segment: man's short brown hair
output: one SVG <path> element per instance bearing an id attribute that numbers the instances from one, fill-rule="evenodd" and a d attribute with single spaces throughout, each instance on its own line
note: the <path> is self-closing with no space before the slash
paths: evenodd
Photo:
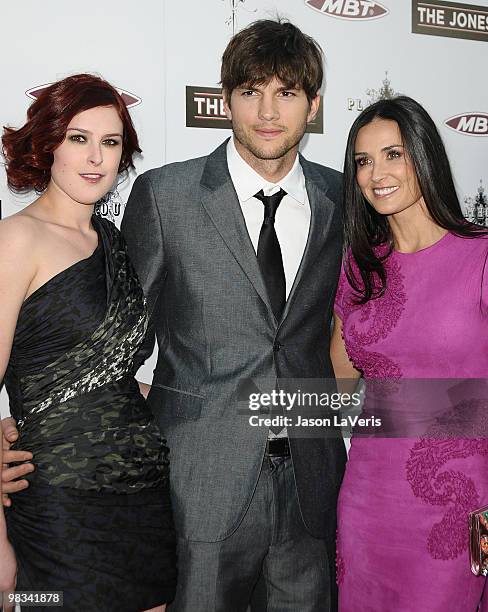
<path id="1" fill-rule="evenodd" d="M 303 89 L 310 103 L 321 87 L 323 75 L 322 50 L 316 41 L 289 22 L 281 20 L 257 20 L 233 36 L 222 55 L 221 84 L 229 102 L 233 89 L 243 86 L 252 86 L 265 83 L 274 77 L 282 81 L 285 87 Z"/>

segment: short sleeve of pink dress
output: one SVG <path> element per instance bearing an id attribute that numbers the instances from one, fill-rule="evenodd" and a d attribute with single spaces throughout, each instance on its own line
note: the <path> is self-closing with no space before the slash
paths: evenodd
<path id="1" fill-rule="evenodd" d="M 488 440 L 475 438 L 432 439 L 424 437 L 372 439 L 353 438 L 339 502 L 338 553 L 338 576 L 341 612 L 376 612 L 387 610 L 398 612 L 451 612 L 488 610 L 488 600 L 480 603 L 486 579 L 473 576 L 470 571 L 468 548 L 468 513 L 488 503 Z M 346 350 L 355 367 L 363 372 L 365 379 L 488 379 L 488 239 L 483 237 L 466 239 L 448 233 L 430 247 L 411 254 L 394 252 L 386 259 L 387 289 L 382 297 L 362 305 L 355 304 L 353 291 L 342 271 L 334 310 L 342 320 Z"/>

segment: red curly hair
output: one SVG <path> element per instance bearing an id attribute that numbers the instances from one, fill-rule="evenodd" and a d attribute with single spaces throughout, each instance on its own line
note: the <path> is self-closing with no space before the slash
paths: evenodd
<path id="1" fill-rule="evenodd" d="M 135 152 L 141 152 L 136 132 L 124 101 L 114 87 L 100 77 L 88 74 L 77 74 L 58 81 L 46 88 L 30 106 L 27 112 L 27 121 L 24 126 L 18 129 L 5 126 L 2 141 L 5 160 L 8 185 L 14 192 L 23 192 L 33 189 L 39 193 L 45 190 L 51 178 L 50 169 L 53 163 L 53 152 L 64 140 L 68 126 L 73 117 L 79 113 L 100 106 L 114 106 L 123 124 L 122 158 L 119 167 L 119 174 L 134 167 L 133 156 Z"/>

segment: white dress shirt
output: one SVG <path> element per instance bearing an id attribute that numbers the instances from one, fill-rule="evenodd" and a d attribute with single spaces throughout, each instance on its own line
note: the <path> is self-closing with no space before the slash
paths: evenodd
<path id="1" fill-rule="evenodd" d="M 248 232 L 256 253 L 258 245 L 259 236 L 264 217 L 264 204 L 253 196 L 262 189 L 265 195 L 271 195 L 282 188 L 286 193 L 277 210 L 275 220 L 275 229 L 281 248 L 286 284 L 286 297 L 288 298 L 301 262 L 307 241 L 309 232 L 311 213 L 303 172 L 297 155 L 293 166 L 289 173 L 277 183 L 271 183 L 259 175 L 240 155 L 235 146 L 233 138 L 230 138 L 227 147 L 227 159 L 229 172 L 237 194 Z"/>

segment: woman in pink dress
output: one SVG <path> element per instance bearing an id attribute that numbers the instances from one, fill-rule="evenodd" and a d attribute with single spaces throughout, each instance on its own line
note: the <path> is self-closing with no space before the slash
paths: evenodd
<path id="1" fill-rule="evenodd" d="M 346 253 L 335 305 L 335 325 L 331 352 L 337 378 L 364 378 L 366 382 L 366 412 L 371 405 L 371 395 L 380 396 L 390 418 L 390 435 L 353 436 L 346 472 L 339 499 L 337 564 L 341 612 L 488 612 L 488 589 L 485 578 L 470 573 L 468 513 L 488 504 L 488 440 L 486 434 L 487 397 L 483 385 L 488 377 L 488 238 L 485 230 L 464 221 L 443 143 L 431 118 L 419 104 L 406 96 L 374 103 L 357 118 L 349 134 L 345 165 L 345 231 Z M 437 416 L 448 406 L 454 406 L 457 420 Z"/>

